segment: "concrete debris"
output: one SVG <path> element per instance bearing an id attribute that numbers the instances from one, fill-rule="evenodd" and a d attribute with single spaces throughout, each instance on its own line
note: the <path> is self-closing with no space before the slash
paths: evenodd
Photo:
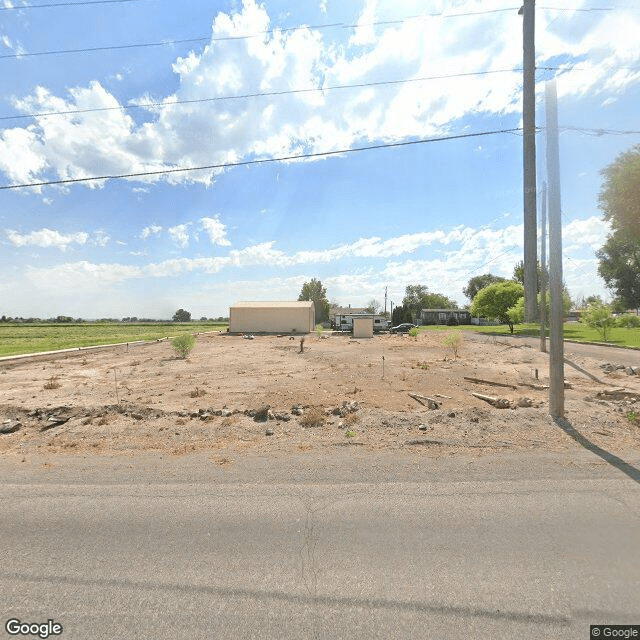
<path id="1" fill-rule="evenodd" d="M 291 413 L 295 415 L 303 415 L 304 411 L 301 405 L 293 405 L 291 409 Z"/>
<path id="2" fill-rule="evenodd" d="M 472 393 L 473 396 L 486 402 L 497 408 L 502 409 L 513 408 L 513 403 L 509 399 L 500 397 L 489 396 L 482 394 L 476 393 Z"/>
<path id="3" fill-rule="evenodd" d="M 344 417 L 350 413 L 357 412 L 360 408 L 360 404 L 356 401 L 351 402 L 345 401 L 341 405 L 327 411 L 329 413 L 337 416 Z"/>
<path id="4" fill-rule="evenodd" d="M 11 420 L 5 420 L 0 426 L 0 434 L 6 434 L 13 433 L 19 430 L 23 425 L 19 421 Z"/>
<path id="5" fill-rule="evenodd" d="M 267 436 L 271 436 L 274 435 L 274 430 L 270 428 L 267 428 L 265 431 L 265 435 Z"/>

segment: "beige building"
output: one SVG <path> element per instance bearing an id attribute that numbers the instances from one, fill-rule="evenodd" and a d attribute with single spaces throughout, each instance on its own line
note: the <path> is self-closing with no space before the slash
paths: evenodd
<path id="1" fill-rule="evenodd" d="M 238 302 L 230 307 L 229 333 L 294 333 L 305 334 L 315 331 L 315 307 L 312 301 L 293 302 L 285 301 L 260 301 L 256 302 Z"/>
<path id="2" fill-rule="evenodd" d="M 374 321 L 373 317 L 366 317 L 362 318 L 353 318 L 353 338 L 372 338 L 374 333 Z"/>

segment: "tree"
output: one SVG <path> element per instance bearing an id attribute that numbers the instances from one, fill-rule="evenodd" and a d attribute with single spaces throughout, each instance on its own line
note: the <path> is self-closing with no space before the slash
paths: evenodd
<path id="1" fill-rule="evenodd" d="M 591 304 L 582 314 L 581 319 L 590 327 L 596 330 L 604 341 L 607 342 L 611 330 L 615 325 L 615 321 L 611 309 L 608 305 L 596 302 Z"/>
<path id="2" fill-rule="evenodd" d="M 504 281 L 506 282 L 495 283 L 479 291 L 476 295 L 470 309 L 472 315 L 479 316 L 483 316 L 497 319 L 501 322 L 509 325 L 510 331 L 513 334 L 513 321 L 509 316 L 508 311 L 517 304 L 519 298 L 524 296 L 524 287 L 519 283 L 511 281 Z"/>
<path id="3" fill-rule="evenodd" d="M 463 290 L 464 295 L 470 300 L 472 301 L 477 293 L 482 289 L 492 284 L 506 281 L 506 279 L 489 273 L 478 276 L 476 276 L 470 279 L 467 285 Z"/>
<path id="4" fill-rule="evenodd" d="M 599 262 L 599 273 L 611 290 L 629 307 L 640 307 L 640 280 L 637 275 L 640 271 L 640 145 L 636 145 L 629 150 L 621 154 L 609 165 L 600 172 L 604 179 L 598 202 L 604 218 L 611 224 L 612 231 L 603 247 L 596 252 Z"/>
<path id="5" fill-rule="evenodd" d="M 631 238 L 626 232 L 614 231 L 607 239 L 603 247 L 595 253 L 599 261 L 598 272 L 605 282 L 608 288 L 615 292 L 616 296 L 622 300 L 627 308 L 637 308 L 640 304 L 640 236 L 636 239 Z"/>
<path id="6" fill-rule="evenodd" d="M 440 308 L 445 309 L 452 309 L 457 308 L 457 303 L 446 296 L 442 294 L 434 293 L 429 293 L 428 287 L 424 285 L 407 285 L 405 289 L 405 295 L 403 299 L 403 306 L 408 309 L 411 315 L 411 319 L 407 321 L 419 318 L 422 309 L 429 308 L 436 309 Z"/>
<path id="7" fill-rule="evenodd" d="M 381 305 L 379 301 L 375 299 L 371 299 L 367 307 L 365 309 L 366 312 L 374 314 L 378 314 L 381 308 Z"/>
<path id="8" fill-rule="evenodd" d="M 604 215 L 604 219 L 610 222 L 615 233 L 622 232 L 636 239 L 640 238 L 640 145 L 636 145 L 629 150 L 621 154 L 609 165 L 602 170 L 601 174 L 604 178 L 604 183 L 598 199 L 598 204 Z"/>
<path id="9" fill-rule="evenodd" d="M 191 322 L 191 313 L 181 308 L 181 309 L 177 310 L 173 316 L 172 319 L 173 322 Z"/>
<path id="10" fill-rule="evenodd" d="M 310 281 L 304 283 L 300 294 L 297 301 L 308 301 L 310 300 L 314 302 L 316 322 L 320 323 L 328 320 L 329 314 L 329 304 L 326 293 L 326 288 L 322 286 L 321 281 L 313 277 Z"/>
<path id="11" fill-rule="evenodd" d="M 392 315 L 392 325 L 395 326 L 408 322 L 412 322 L 412 317 L 410 309 L 403 305 L 394 307 Z"/>

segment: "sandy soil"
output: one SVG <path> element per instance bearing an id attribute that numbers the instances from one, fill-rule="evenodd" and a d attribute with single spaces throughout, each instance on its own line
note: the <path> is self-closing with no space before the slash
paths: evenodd
<path id="1" fill-rule="evenodd" d="M 606 451 L 640 450 L 640 419 L 629 420 L 630 410 L 640 416 L 640 376 L 618 371 L 603 373 L 604 358 L 581 357 L 573 361 L 603 382 L 599 384 L 579 371 L 566 366 L 566 420 L 559 426 L 548 416 L 548 356 L 516 339 L 466 333 L 457 355 L 443 343 L 446 333 L 424 332 L 417 338 L 380 334 L 369 340 L 354 340 L 344 335 L 307 336 L 300 354 L 300 337 L 257 336 L 253 339 L 221 333 L 201 335 L 188 360 L 177 358 L 168 341 L 67 354 L 60 357 L 0 363 L 0 429 L 13 432 L 0 434 L 0 452 L 17 460 L 37 455 L 130 455 L 155 451 L 174 456 L 202 452 L 224 467 L 248 452 L 257 453 L 318 450 L 336 451 L 335 447 L 358 446 L 362 450 L 410 450 L 429 456 L 464 454 L 478 456 L 499 451 L 561 451 L 576 447 L 571 429 Z M 511 408 L 498 408 L 473 396 L 474 392 L 504 399 Z M 433 398 L 438 408 L 428 407 L 408 394 Z M 511 386 L 497 386 L 464 378 L 489 381 Z"/>

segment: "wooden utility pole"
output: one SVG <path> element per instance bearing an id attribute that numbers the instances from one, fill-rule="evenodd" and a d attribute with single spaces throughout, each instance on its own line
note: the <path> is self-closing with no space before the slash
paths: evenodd
<path id="1" fill-rule="evenodd" d="M 540 257 L 541 270 L 540 297 L 540 352 L 547 352 L 546 343 L 546 307 L 547 285 L 546 245 L 547 241 L 546 233 L 547 219 L 546 211 L 547 199 L 547 184 L 543 181 L 541 199 L 541 208 Z"/>
<path id="2" fill-rule="evenodd" d="M 537 257 L 536 246 L 537 242 L 536 177 L 535 112 L 535 0 L 523 0 L 523 6 L 520 11 L 523 16 L 523 165 L 524 177 L 523 181 L 524 203 L 524 279 L 525 301 L 525 322 L 534 322 L 537 318 Z"/>
<path id="3" fill-rule="evenodd" d="M 550 412 L 553 417 L 564 417 L 564 367 L 563 322 L 562 273 L 562 242 L 560 173 L 558 123 L 556 84 L 554 80 L 546 83 L 545 92 L 546 120 L 546 157 L 549 191 L 548 197 L 549 213 L 549 261 L 551 306 L 550 329 L 550 390 L 549 394 Z"/>

